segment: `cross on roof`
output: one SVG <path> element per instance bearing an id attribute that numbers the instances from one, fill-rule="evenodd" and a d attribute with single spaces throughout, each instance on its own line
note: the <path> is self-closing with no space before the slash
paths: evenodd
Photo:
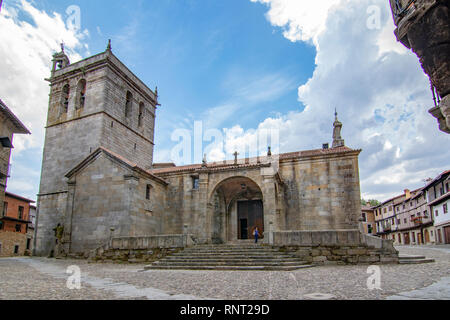
<path id="1" fill-rule="evenodd" d="M 235 160 L 235 164 L 237 164 L 237 158 L 239 154 L 236 150 L 234 154 L 233 154 L 235 158 L 234 162 Z"/>

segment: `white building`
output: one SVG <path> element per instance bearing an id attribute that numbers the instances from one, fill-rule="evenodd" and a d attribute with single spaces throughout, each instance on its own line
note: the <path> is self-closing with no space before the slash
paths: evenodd
<path id="1" fill-rule="evenodd" d="M 447 170 L 432 181 L 424 188 L 426 190 L 429 207 L 434 219 L 434 225 L 436 236 L 436 244 L 450 244 L 450 215 L 449 211 L 450 203 L 450 170 Z"/>

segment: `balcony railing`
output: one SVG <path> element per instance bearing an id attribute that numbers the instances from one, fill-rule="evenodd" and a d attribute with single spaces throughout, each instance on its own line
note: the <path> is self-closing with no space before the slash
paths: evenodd
<path id="1" fill-rule="evenodd" d="M 416 225 L 424 224 L 423 223 L 423 217 L 412 217 L 411 219 L 411 223 L 412 222 Z"/>

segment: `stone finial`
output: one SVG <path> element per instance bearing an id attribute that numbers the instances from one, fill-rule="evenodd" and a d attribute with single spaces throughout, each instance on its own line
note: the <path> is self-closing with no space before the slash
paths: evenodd
<path id="1" fill-rule="evenodd" d="M 111 43 L 111 39 L 108 40 L 107 51 L 111 51 L 112 49 Z"/>
<path id="2" fill-rule="evenodd" d="M 267 156 L 271 157 L 272 156 L 271 147 L 270 145 L 268 148 L 268 151 Z"/>
<path id="3" fill-rule="evenodd" d="M 342 124 L 338 119 L 338 116 L 337 109 L 335 109 L 335 118 L 333 134 L 333 143 L 332 147 L 334 148 L 341 147 L 345 145 L 345 141 L 343 140 L 341 136 Z"/>

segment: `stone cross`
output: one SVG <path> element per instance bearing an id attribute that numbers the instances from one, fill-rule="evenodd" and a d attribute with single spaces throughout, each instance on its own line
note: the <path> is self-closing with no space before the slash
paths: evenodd
<path id="1" fill-rule="evenodd" d="M 237 164 L 238 160 L 237 158 L 239 154 L 236 150 L 234 154 L 233 154 L 235 158 L 234 160 L 234 164 Z"/>

